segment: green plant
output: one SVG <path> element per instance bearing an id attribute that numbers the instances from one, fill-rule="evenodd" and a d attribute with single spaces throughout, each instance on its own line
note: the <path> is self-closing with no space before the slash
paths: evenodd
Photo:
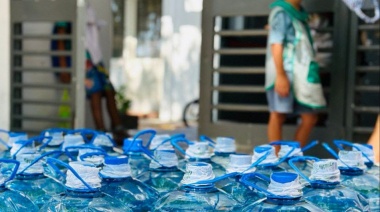
<path id="1" fill-rule="evenodd" d="M 116 102 L 117 110 L 118 108 L 119 112 L 125 114 L 128 109 L 129 109 L 131 104 L 131 100 L 127 99 L 124 94 L 125 92 L 126 87 L 125 86 L 121 86 L 116 92 L 115 98 Z"/>

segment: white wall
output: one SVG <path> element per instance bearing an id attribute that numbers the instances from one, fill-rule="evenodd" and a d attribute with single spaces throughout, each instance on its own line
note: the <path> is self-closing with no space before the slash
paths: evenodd
<path id="1" fill-rule="evenodd" d="M 165 69 L 163 85 L 163 94 L 160 106 L 160 119 L 168 121 L 176 121 L 181 119 L 183 109 L 187 103 L 195 99 L 199 98 L 199 82 L 200 60 L 201 36 L 201 26 L 202 0 L 163 0 L 163 8 L 162 27 L 161 31 L 162 37 L 162 53 L 165 63 Z"/>
<path id="2" fill-rule="evenodd" d="M 0 24 L 1 28 L 0 39 L 0 68 L 1 66 L 0 75 L 0 81 L 1 79 L 0 88 L 0 129 L 5 129 L 9 130 L 10 126 L 10 77 L 10 56 L 9 58 L 10 52 L 10 29 L 9 25 L 10 21 L 10 1 L 6 0 L 0 0 Z"/>

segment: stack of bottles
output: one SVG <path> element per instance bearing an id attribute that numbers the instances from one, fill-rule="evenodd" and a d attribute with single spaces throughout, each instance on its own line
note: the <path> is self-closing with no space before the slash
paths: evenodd
<path id="1" fill-rule="evenodd" d="M 379 167 L 374 162 L 372 146 L 334 139 L 335 150 L 325 142 L 321 144 L 335 159 L 322 159 L 306 155 L 307 151 L 317 145 L 317 141 L 310 142 L 308 146 L 301 148 L 298 142 L 290 141 L 280 141 L 254 147 L 251 154 L 237 154 L 235 140 L 229 137 L 218 137 L 214 140 L 202 134 L 197 141 L 189 141 L 184 134 L 169 135 L 165 134 L 157 135 L 155 130 L 149 129 L 138 132 L 134 137 L 125 139 L 122 147 L 116 147 L 111 134 L 88 129 L 67 129 L 55 128 L 42 131 L 38 136 L 32 137 L 25 133 L 0 130 L 0 211 L 46 211 L 50 212 L 63 211 L 222 211 L 380 211 L 380 198 Z M 278 145 L 279 153 L 275 152 Z"/>

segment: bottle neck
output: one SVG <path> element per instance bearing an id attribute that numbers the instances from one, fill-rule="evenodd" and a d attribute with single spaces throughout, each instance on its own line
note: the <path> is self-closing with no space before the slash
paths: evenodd
<path id="1" fill-rule="evenodd" d="M 211 162 L 211 158 L 189 158 L 188 161 L 191 162 L 203 162 L 210 163 Z"/>
<path id="2" fill-rule="evenodd" d="M 232 154 L 235 154 L 235 152 L 214 152 L 215 157 L 216 156 L 223 157 L 228 157 Z"/>
<path id="3" fill-rule="evenodd" d="M 37 173 L 35 174 L 18 174 L 16 175 L 16 179 L 21 180 L 32 180 L 46 178 L 46 176 L 42 173 Z"/>
<path id="4" fill-rule="evenodd" d="M 333 183 L 322 181 L 316 181 L 311 183 L 311 187 L 317 189 L 333 189 L 337 187 L 340 183 L 338 182 L 333 182 Z"/>
<path id="5" fill-rule="evenodd" d="M 301 198 L 303 197 L 289 198 L 281 198 L 273 196 L 268 196 L 266 200 L 266 202 L 277 205 L 292 205 L 296 204 L 301 201 L 302 201 Z"/>
<path id="6" fill-rule="evenodd" d="M 104 180 L 102 181 L 107 183 L 118 182 L 124 182 L 128 181 L 133 180 L 132 177 L 126 177 L 124 178 L 105 178 L 101 179 Z"/>
<path id="7" fill-rule="evenodd" d="M 205 185 L 182 185 L 180 189 L 186 192 L 191 192 L 204 193 L 208 193 L 216 191 L 216 189 L 213 184 L 209 184 Z"/>
<path id="8" fill-rule="evenodd" d="M 358 168 L 339 168 L 342 175 L 352 176 L 356 176 L 363 175 L 364 173 L 364 171 Z"/>
<path id="9" fill-rule="evenodd" d="M 82 190 L 76 190 L 67 188 L 65 194 L 66 192 L 66 195 L 73 197 L 90 198 L 102 197 L 104 194 L 99 190 L 94 191 Z"/>
<path id="10" fill-rule="evenodd" d="M 176 172 L 180 171 L 177 166 L 172 166 L 174 167 L 164 167 L 154 168 L 150 168 L 150 171 L 157 172 Z"/>

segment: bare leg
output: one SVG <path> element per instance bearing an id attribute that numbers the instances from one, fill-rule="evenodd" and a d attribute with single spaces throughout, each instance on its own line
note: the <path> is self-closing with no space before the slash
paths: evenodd
<path id="1" fill-rule="evenodd" d="M 92 111 L 92 113 L 96 128 L 98 130 L 104 131 L 105 129 L 104 123 L 102 115 L 102 109 L 101 100 L 102 96 L 101 92 L 95 92 L 97 93 L 93 93 L 90 98 L 90 102 Z"/>
<path id="2" fill-rule="evenodd" d="M 286 115 L 281 113 L 275 112 L 271 112 L 270 114 L 268 126 L 268 131 L 267 131 L 269 142 L 277 141 L 282 140 L 282 126 L 284 122 L 286 119 Z M 280 148 L 279 146 L 275 146 L 276 150 L 276 154 L 278 152 Z"/>
<path id="3" fill-rule="evenodd" d="M 309 113 L 301 114 L 301 116 L 302 121 L 297 130 L 295 136 L 295 141 L 299 141 L 302 147 L 306 145 L 309 138 L 309 136 L 313 128 L 317 122 L 318 118 L 317 114 Z"/>
<path id="4" fill-rule="evenodd" d="M 107 108 L 110 118 L 111 118 L 113 135 L 117 145 L 120 146 L 123 144 L 123 140 L 128 137 L 130 137 L 130 136 L 123 127 L 116 105 L 115 98 L 115 92 L 113 91 L 105 91 L 106 98 L 107 102 Z"/>
<path id="5" fill-rule="evenodd" d="M 112 127 L 112 129 L 114 129 L 119 126 L 121 126 L 121 121 L 117 108 L 115 100 L 115 92 L 111 90 L 107 90 L 109 91 L 105 91 L 107 106 L 107 108 L 109 115 L 111 119 Z"/>
<path id="6" fill-rule="evenodd" d="M 369 144 L 373 146 L 374 153 L 375 159 L 375 163 L 379 163 L 380 161 L 380 151 L 379 153 L 380 145 L 380 115 L 378 115 L 376 123 L 370 138 L 369 137 L 368 144 Z"/>

